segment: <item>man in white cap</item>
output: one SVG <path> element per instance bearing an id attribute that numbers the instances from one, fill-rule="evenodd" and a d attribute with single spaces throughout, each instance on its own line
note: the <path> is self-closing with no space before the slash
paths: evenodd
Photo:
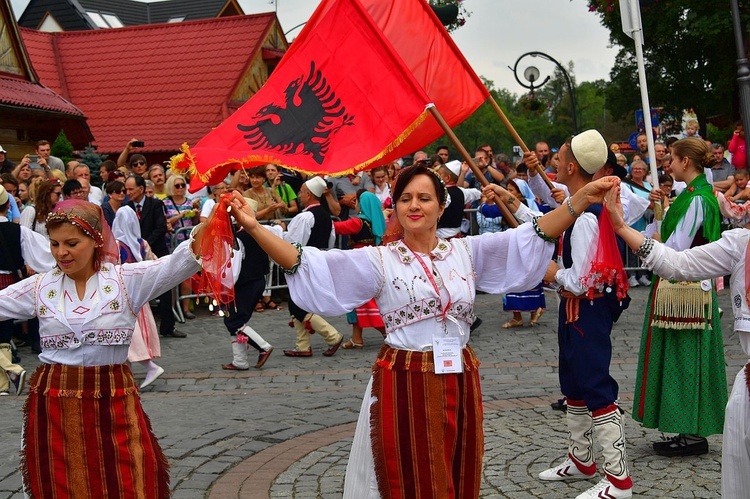
<path id="1" fill-rule="evenodd" d="M 455 160 L 438 167 L 438 174 L 443 180 L 446 186 L 448 193 L 445 210 L 438 221 L 438 225 L 437 236 L 447 240 L 456 237 L 462 237 L 461 228 L 462 221 L 466 219 L 464 211 L 466 205 L 473 203 L 481 198 L 481 191 L 474 188 L 464 188 L 457 185 L 459 178 L 463 177 L 462 172 L 462 162 Z"/>
<path id="2" fill-rule="evenodd" d="M 49 241 L 43 236 L 7 219 L 10 202 L 10 195 L 0 183 L 0 289 L 4 289 L 20 280 L 24 275 L 22 270 L 27 265 L 39 273 L 51 270 L 55 265 L 55 261 L 51 254 Z M 14 329 L 12 320 L 0 321 L 0 396 L 9 394 L 10 381 L 14 384 L 16 395 L 20 395 L 23 389 L 26 373 L 22 366 L 13 363 L 10 342 Z"/>
<path id="3" fill-rule="evenodd" d="M 335 240 L 335 233 L 330 215 L 320 203 L 327 187 L 326 183 L 321 177 L 315 176 L 305 182 L 299 191 L 298 199 L 305 209 L 291 220 L 286 231 L 283 236 L 286 241 L 325 250 L 333 247 Z M 290 297 L 289 306 L 290 312 L 293 317 L 292 321 L 297 334 L 296 348 L 292 350 L 285 350 L 284 355 L 292 357 L 309 357 L 313 355 L 310 339 L 310 333 L 317 332 L 325 339 L 328 349 L 322 353 L 325 357 L 334 355 L 343 342 L 344 337 L 335 328 L 319 315 L 311 313 L 300 308 Z"/>
<path id="4" fill-rule="evenodd" d="M 567 397 L 567 423 L 569 434 L 568 456 L 562 463 L 539 474 L 541 480 L 570 480 L 589 479 L 597 476 L 594 455 L 594 434 L 603 450 L 605 477 L 596 485 L 580 495 L 576 499 L 611 498 L 632 498 L 632 482 L 627 467 L 622 413 L 616 403 L 618 396 L 618 385 L 609 372 L 611 357 L 611 328 L 623 310 L 611 286 L 593 294 L 593 300 L 583 295 L 588 291 L 581 279 L 589 270 L 591 263 L 590 246 L 599 238 L 598 217 L 603 205 L 591 205 L 584 213 L 576 213 L 568 199 L 566 203 L 570 212 L 578 220 L 564 233 L 559 267 L 552 261 L 544 278 L 545 282 L 556 282 L 559 286 L 560 299 L 558 335 L 559 351 L 559 376 L 562 393 Z M 607 161 L 608 147 L 597 130 L 588 130 L 567 141 L 559 150 L 560 161 L 557 178 L 573 194 L 590 182 Z"/>

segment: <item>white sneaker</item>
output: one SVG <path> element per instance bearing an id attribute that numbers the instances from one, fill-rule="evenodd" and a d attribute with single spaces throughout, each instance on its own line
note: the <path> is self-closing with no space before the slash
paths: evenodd
<path id="1" fill-rule="evenodd" d="M 628 280 L 629 286 L 630 288 L 634 288 L 639 286 L 639 283 L 635 276 L 636 275 L 631 275 Z"/>
<path id="2" fill-rule="evenodd" d="M 583 493 L 577 496 L 576 499 L 598 499 L 602 498 L 613 499 L 626 499 L 632 497 L 632 489 L 619 489 L 609 482 L 607 478 L 604 478 L 597 484 Z"/>
<path id="3" fill-rule="evenodd" d="M 638 279 L 638 282 L 642 285 L 648 287 L 651 285 L 651 278 L 650 280 L 647 276 L 643 275 L 642 277 Z"/>
<path id="4" fill-rule="evenodd" d="M 595 473 L 588 475 L 579 470 L 575 463 L 569 458 L 568 458 L 557 466 L 539 473 L 539 479 L 547 481 L 576 480 L 593 478 L 597 474 Z"/>

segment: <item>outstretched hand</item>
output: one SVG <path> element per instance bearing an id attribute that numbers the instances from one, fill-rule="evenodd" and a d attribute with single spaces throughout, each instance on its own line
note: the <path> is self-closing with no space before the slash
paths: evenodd
<path id="1" fill-rule="evenodd" d="M 620 186 L 618 185 L 608 191 L 605 195 L 604 200 L 604 204 L 610 216 L 615 231 L 623 227 L 625 224 L 623 216 L 623 211 L 620 194 Z"/>
<path id="2" fill-rule="evenodd" d="M 229 205 L 231 208 L 232 215 L 238 223 L 248 231 L 249 231 L 259 226 L 253 209 L 241 195 L 239 192 L 235 191 L 230 194 L 231 197 Z"/>
<path id="3" fill-rule="evenodd" d="M 592 204 L 601 203 L 604 201 L 606 193 L 615 187 L 619 187 L 620 183 L 620 179 L 615 176 L 607 176 L 587 184 L 584 188 L 584 193 L 588 202 Z"/>

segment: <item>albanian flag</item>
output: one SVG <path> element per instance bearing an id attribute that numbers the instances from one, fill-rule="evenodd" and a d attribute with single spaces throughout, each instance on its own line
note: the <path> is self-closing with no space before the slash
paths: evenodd
<path id="1" fill-rule="evenodd" d="M 451 127 L 457 126 L 472 114 L 490 95 L 484 84 L 471 67 L 426 0 L 359 0 L 402 59 L 442 116 Z M 383 163 L 408 155 L 441 137 L 444 132 L 433 116 L 429 115 L 419 129 L 410 135 L 398 148 L 384 158 Z M 324 0 L 318 10 L 330 8 L 339 0 Z M 309 23 L 315 20 L 311 17 Z"/>
<path id="2" fill-rule="evenodd" d="M 337 0 L 324 9 L 318 8 L 263 87 L 235 113 L 191 148 L 183 144 L 183 152 L 172 158 L 172 168 L 195 173 L 189 189 L 194 192 L 203 186 L 216 184 L 235 168 L 272 163 L 307 173 L 344 173 L 363 169 L 392 152 L 427 117 L 430 100 L 358 0 Z"/>

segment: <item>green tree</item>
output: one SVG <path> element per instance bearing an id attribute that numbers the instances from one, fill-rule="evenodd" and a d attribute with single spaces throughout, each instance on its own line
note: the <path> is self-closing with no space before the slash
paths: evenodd
<path id="1" fill-rule="evenodd" d="M 725 122 L 734 119 L 737 101 L 736 92 L 736 54 L 730 9 L 727 3 L 702 0 L 659 1 L 653 0 L 641 0 L 641 15 L 645 40 L 644 57 L 651 107 L 664 107 L 666 117 L 681 118 L 683 109 L 692 109 L 696 112 L 704 135 L 708 119 L 722 117 Z M 610 42 L 621 47 L 610 75 L 611 81 L 606 90 L 606 105 L 613 115 L 620 118 L 641 107 L 634 42 L 623 33 L 618 0 L 588 0 L 589 9 L 600 17 L 602 23 L 610 32 Z M 750 22 L 750 11 L 746 3 L 740 7 L 743 26 Z"/>
<path id="2" fill-rule="evenodd" d="M 96 185 L 101 185 L 100 167 L 103 161 L 107 159 L 108 155 L 102 155 L 97 153 L 94 147 L 89 144 L 85 147 L 84 151 L 77 154 L 81 157 L 78 161 L 86 164 L 89 167 L 91 175 L 92 183 Z"/>
<path id="3" fill-rule="evenodd" d="M 73 145 L 67 138 L 64 130 L 60 130 L 60 131 L 52 145 L 50 154 L 59 158 L 66 164 L 70 161 L 74 160 L 73 155 Z"/>

